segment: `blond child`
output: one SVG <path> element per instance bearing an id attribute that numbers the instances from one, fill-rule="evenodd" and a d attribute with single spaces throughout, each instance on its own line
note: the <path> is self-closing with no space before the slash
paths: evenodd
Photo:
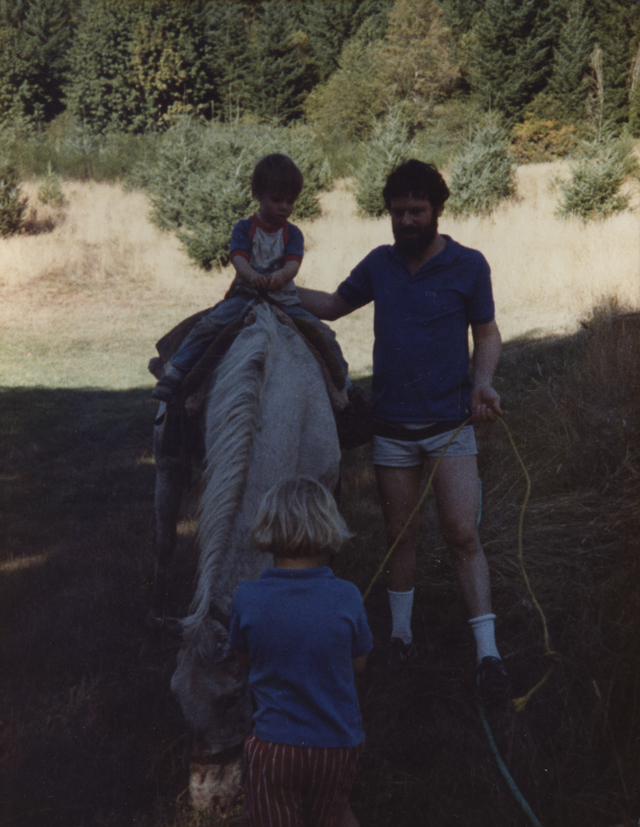
<path id="1" fill-rule="evenodd" d="M 364 736 L 354 677 L 364 666 L 372 641 L 360 593 L 354 584 L 337 578 L 327 564 L 350 534 L 329 491 L 311 477 L 298 476 L 272 488 L 264 498 L 251 535 L 257 548 L 272 553 L 275 566 L 264 571 L 259 580 L 241 583 L 234 596 L 231 623 L 231 644 L 240 663 L 249 667 L 249 684 L 256 703 L 253 732 L 244 744 L 247 768 L 245 824 L 249 827 L 285 827 L 357 827 L 358 823 L 348 803 L 348 795 L 360 765 Z"/>

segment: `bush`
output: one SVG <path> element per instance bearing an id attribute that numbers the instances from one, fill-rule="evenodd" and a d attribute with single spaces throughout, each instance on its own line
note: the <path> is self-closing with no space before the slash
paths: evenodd
<path id="1" fill-rule="evenodd" d="M 509 143 L 506 131 L 493 119 L 489 119 L 477 129 L 474 136 L 467 144 L 461 155 L 451 165 L 449 186 L 451 195 L 447 203 L 447 208 L 454 216 L 489 215 L 501 201 L 515 195 L 515 162 L 509 150 Z"/>
<path id="2" fill-rule="evenodd" d="M 390 112 L 386 117 L 375 124 L 371 138 L 362 144 L 362 161 L 356 177 L 355 192 L 357 206 L 360 216 L 379 217 L 384 213 L 385 207 L 382 197 L 382 191 L 389 173 L 400 163 L 415 155 L 415 144 L 409 138 L 408 125 L 397 109 Z"/>
<path id="3" fill-rule="evenodd" d="M 79 122 L 67 113 L 63 113 L 48 125 L 47 129 L 34 127 L 23 119 L 4 122 L 0 127 L 0 147 L 4 156 L 16 165 L 24 177 L 45 177 L 49 170 L 67 179 L 110 181 L 122 179 L 136 166 L 153 158 L 158 137 L 154 134 L 136 135 L 114 132 L 99 137 L 92 134 Z"/>
<path id="4" fill-rule="evenodd" d="M 22 198 L 20 191 L 20 176 L 14 164 L 5 164 L 0 167 L 0 238 L 19 232 L 22 227 L 27 203 L 27 197 Z"/>
<path id="5" fill-rule="evenodd" d="M 331 185 L 331 175 L 328 163 L 311 133 L 305 127 L 275 128 L 245 124 L 224 125 L 216 123 L 205 126 L 185 117 L 166 133 L 160 141 L 155 162 L 141 166 L 130 178 L 131 183 L 141 186 L 149 192 L 153 208 L 151 218 L 158 227 L 176 232 L 190 258 L 205 269 L 222 264 L 227 260 L 232 227 L 239 219 L 248 215 L 256 208 L 249 188 L 253 169 L 259 158 L 272 152 L 281 152 L 290 156 L 303 172 L 305 184 L 292 216 L 292 220 L 316 217 L 320 212 L 318 193 Z"/>
<path id="6" fill-rule="evenodd" d="M 577 216 L 583 220 L 602 219 L 626 209 L 629 205 L 630 194 L 621 192 L 622 185 L 627 177 L 638 172 L 638 163 L 633 151 L 633 141 L 628 134 L 617 137 L 605 132 L 592 141 L 582 143 L 583 157 L 576 163 L 568 180 L 559 178 L 555 182 L 561 190 L 562 199 L 556 213 L 562 217 Z"/>
<path id="7" fill-rule="evenodd" d="M 445 103 L 434 105 L 432 113 L 426 118 L 424 127 L 419 130 L 415 137 L 415 143 L 418 156 L 432 163 L 439 168 L 446 166 L 462 149 L 464 140 L 463 136 L 471 134 L 479 126 L 482 116 L 478 106 L 472 99 L 467 96 L 460 95 L 452 98 Z"/>
<path id="8" fill-rule="evenodd" d="M 38 199 L 43 205 L 51 204 L 59 207 L 63 205 L 65 200 L 60 181 L 59 175 L 52 170 L 51 162 L 49 164 L 41 185 L 38 190 Z"/>
<path id="9" fill-rule="evenodd" d="M 560 124 L 554 119 L 542 120 L 530 113 L 525 116 L 524 122 L 514 126 L 512 132 L 512 153 L 518 163 L 537 163 L 549 161 L 569 155 L 575 151 L 578 145 L 575 133 L 575 126 L 567 124 Z"/>

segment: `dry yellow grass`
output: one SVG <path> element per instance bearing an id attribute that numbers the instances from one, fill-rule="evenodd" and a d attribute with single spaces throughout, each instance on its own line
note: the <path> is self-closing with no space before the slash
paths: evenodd
<path id="1" fill-rule="evenodd" d="M 173 236 L 160 232 L 148 222 L 148 202 L 141 192 L 124 192 L 117 184 L 65 184 L 66 206 L 57 211 L 38 205 L 31 225 L 44 231 L 0 240 L 0 320 L 3 330 L 1 385 L 90 386 L 121 388 L 152 384 L 145 367 L 157 338 L 180 319 L 221 299 L 232 275 L 229 268 L 205 274 L 192 265 Z M 554 216 L 555 199 L 548 189 L 553 176 L 564 170 L 562 164 L 543 164 L 519 168 L 519 200 L 504 206 L 488 219 L 455 220 L 444 214 L 440 228 L 464 244 L 483 250 L 492 267 L 499 325 L 506 340 L 526 334 L 572 331 L 601 294 L 614 294 L 634 306 L 640 305 L 640 231 L 638 212 L 627 212 L 603 222 L 584 225 L 577 221 L 562 221 Z M 323 217 L 313 222 L 300 222 L 307 240 L 307 253 L 298 281 L 302 285 L 332 291 L 356 263 L 374 247 L 392 240 L 388 219 L 364 219 L 356 216 L 353 197 L 344 181 L 323 197 Z M 335 324 L 353 374 L 363 374 L 371 367 L 372 309 L 367 307 Z M 37 181 L 26 188 L 31 204 L 36 204 Z"/>

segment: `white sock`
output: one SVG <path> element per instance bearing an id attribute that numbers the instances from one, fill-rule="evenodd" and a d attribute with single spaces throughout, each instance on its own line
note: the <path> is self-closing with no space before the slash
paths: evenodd
<path id="1" fill-rule="evenodd" d="M 184 375 L 183 371 L 176 367 L 170 362 L 168 362 L 165 367 L 164 372 L 165 376 L 171 379 L 181 380 Z"/>
<path id="2" fill-rule="evenodd" d="M 472 618 L 468 622 L 472 627 L 476 641 L 477 649 L 477 662 L 480 663 L 484 657 L 489 656 L 500 658 L 495 641 L 495 631 L 494 622 L 496 618 L 496 614 L 488 614 Z"/>
<path id="3" fill-rule="evenodd" d="M 388 590 L 392 619 L 392 627 L 391 638 L 395 637 L 399 638 L 406 644 L 412 643 L 411 620 L 414 592 L 413 587 L 410 591 L 402 592 L 397 592 Z"/>

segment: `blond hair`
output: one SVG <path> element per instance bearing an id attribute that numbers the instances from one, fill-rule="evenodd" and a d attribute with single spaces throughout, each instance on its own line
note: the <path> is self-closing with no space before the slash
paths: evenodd
<path id="1" fill-rule="evenodd" d="M 298 476 L 286 480 L 270 489 L 262 500 L 255 523 L 251 531 L 251 537 L 258 550 L 271 553 L 279 557 L 294 558 L 336 554 L 343 542 L 352 536 L 338 510 L 334 497 L 321 483 L 309 476 Z"/>

